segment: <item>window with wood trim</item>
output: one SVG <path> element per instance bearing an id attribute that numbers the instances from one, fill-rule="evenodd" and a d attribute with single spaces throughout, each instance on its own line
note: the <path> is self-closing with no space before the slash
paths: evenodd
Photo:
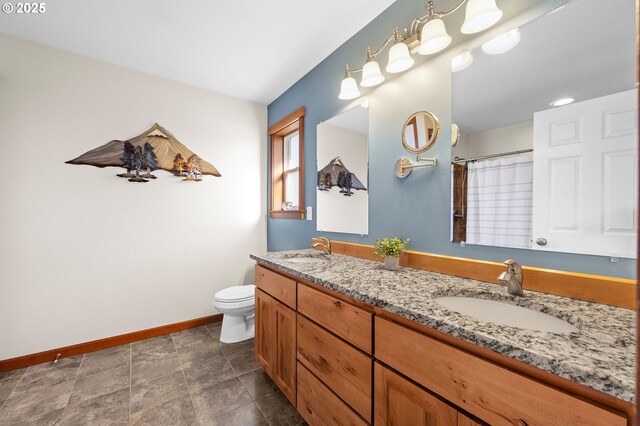
<path id="1" fill-rule="evenodd" d="M 270 137 L 270 180 L 271 184 L 270 213 L 270 218 L 304 219 L 304 107 L 301 107 L 270 127 L 269 131 Z"/>

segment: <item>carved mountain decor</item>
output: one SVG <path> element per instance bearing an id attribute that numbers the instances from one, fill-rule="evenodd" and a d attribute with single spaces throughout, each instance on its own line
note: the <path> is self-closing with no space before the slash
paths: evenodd
<path id="1" fill-rule="evenodd" d="M 339 157 L 335 157 L 329 164 L 319 171 L 318 170 L 317 183 L 318 189 L 322 191 L 329 191 L 332 187 L 336 186 L 340 188 L 340 192 L 346 196 L 350 196 L 353 194 L 352 189 L 357 190 L 367 190 L 366 188 L 358 178 L 345 167 Z"/>
<path id="2" fill-rule="evenodd" d="M 149 130 L 133 138 L 126 140 L 113 140 L 99 147 L 89 151 L 74 159 L 66 162 L 67 164 L 88 165 L 102 168 L 107 167 L 122 167 L 127 171 L 116 176 L 127 178 L 132 182 L 146 182 L 157 177 L 150 172 L 154 170 L 165 170 L 170 172 L 186 181 L 202 181 L 202 175 L 221 176 L 217 169 L 211 164 L 196 155 L 159 124 L 155 123 Z"/>

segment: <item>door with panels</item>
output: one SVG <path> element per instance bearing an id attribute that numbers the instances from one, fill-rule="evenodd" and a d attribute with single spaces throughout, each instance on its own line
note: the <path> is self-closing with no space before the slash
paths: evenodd
<path id="1" fill-rule="evenodd" d="M 637 184 L 638 179 L 637 160 L 637 90 L 630 90 L 536 113 L 534 121 L 533 247 L 540 250 L 636 258 Z"/>

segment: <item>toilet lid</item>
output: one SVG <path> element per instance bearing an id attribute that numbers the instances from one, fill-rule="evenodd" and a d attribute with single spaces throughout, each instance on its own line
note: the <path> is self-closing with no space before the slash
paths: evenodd
<path id="1" fill-rule="evenodd" d="M 215 294 L 215 300 L 223 302 L 235 302 L 253 299 L 255 294 L 255 285 L 252 284 L 250 285 L 235 286 L 224 289 L 220 291 Z"/>

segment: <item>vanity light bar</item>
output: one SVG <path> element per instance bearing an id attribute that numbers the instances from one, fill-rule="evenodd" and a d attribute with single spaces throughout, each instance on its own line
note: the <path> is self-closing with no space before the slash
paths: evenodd
<path id="1" fill-rule="evenodd" d="M 504 14 L 496 5 L 495 0 L 462 0 L 451 10 L 444 12 L 435 12 L 433 0 L 428 0 L 427 5 L 428 11 L 427 15 L 414 19 L 409 30 L 405 29 L 403 37 L 396 26 L 394 31 L 374 53 L 367 49 L 367 57 L 365 65 L 360 68 L 350 70 L 347 64 L 345 76 L 341 84 L 339 99 L 348 100 L 360 96 L 355 80 L 350 73 L 362 72 L 361 87 L 371 87 L 381 84 L 385 79 L 380 70 L 380 66 L 374 60 L 389 44 L 394 43 L 389 51 L 388 61 L 385 70 L 390 73 L 398 73 L 413 67 L 414 61 L 410 54 L 417 52 L 422 55 L 430 55 L 440 52 L 451 44 L 452 38 L 447 32 L 442 18 L 453 13 L 467 3 L 465 19 L 461 29 L 462 33 L 467 34 L 475 33 L 488 29 L 499 21 Z"/>

